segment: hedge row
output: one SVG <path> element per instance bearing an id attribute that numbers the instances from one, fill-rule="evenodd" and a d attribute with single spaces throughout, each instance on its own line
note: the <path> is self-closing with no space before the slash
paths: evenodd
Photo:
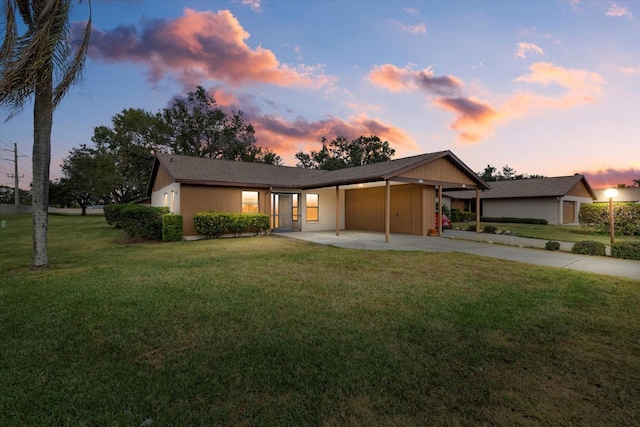
<path id="1" fill-rule="evenodd" d="M 458 209 L 453 208 L 452 210 L 451 208 L 451 214 L 449 218 L 452 222 L 462 222 L 471 221 L 475 219 L 475 213 L 463 211 L 461 211 Z"/>
<path id="2" fill-rule="evenodd" d="M 156 207 L 142 206 L 132 203 L 127 204 L 112 204 L 104 206 L 105 218 L 107 223 L 125 231 L 129 237 L 150 240 L 163 240 L 166 233 L 168 241 L 182 240 L 182 217 L 179 215 L 169 215 L 169 209 L 166 207 Z M 164 217 L 170 217 L 165 224 Z"/>
<path id="3" fill-rule="evenodd" d="M 218 238 L 225 234 L 231 234 L 237 237 L 245 232 L 251 232 L 257 235 L 265 232 L 270 229 L 270 219 L 269 215 L 263 214 L 246 214 L 234 213 L 212 212 L 199 212 L 194 214 L 194 226 L 197 234 L 206 236 L 208 238 Z"/>
<path id="4" fill-rule="evenodd" d="M 619 235 L 629 235 L 640 234 L 640 203 L 613 203 L 615 231 Z M 608 233 L 610 225 L 609 203 L 599 203 L 597 204 L 581 204 L 579 215 L 579 221 L 584 229 L 601 233 Z"/>
<path id="5" fill-rule="evenodd" d="M 535 224 L 547 225 L 548 221 L 544 219 L 536 218 L 526 218 L 504 217 L 486 217 L 481 217 L 481 222 L 507 223 Z"/>
<path id="6" fill-rule="evenodd" d="M 620 242 L 615 242 L 611 247 L 611 256 L 616 258 L 620 258 L 634 260 L 640 260 L 640 241 L 622 241 Z"/>

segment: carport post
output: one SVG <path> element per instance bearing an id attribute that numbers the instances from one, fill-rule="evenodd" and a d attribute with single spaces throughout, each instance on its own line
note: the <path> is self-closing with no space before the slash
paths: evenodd
<path id="1" fill-rule="evenodd" d="M 389 180 L 386 180 L 385 203 L 385 242 L 387 243 L 389 242 L 390 228 L 390 184 Z"/>
<path id="2" fill-rule="evenodd" d="M 442 185 L 440 185 L 438 189 L 438 199 L 439 213 L 438 218 L 439 216 L 437 227 L 438 225 L 438 237 L 442 237 L 443 210 L 442 203 Z"/>
<path id="3" fill-rule="evenodd" d="M 339 192 L 339 186 L 335 186 L 336 192 L 336 200 L 335 198 L 336 207 L 335 211 L 336 219 L 335 217 L 336 223 L 336 236 L 339 236 L 340 222 L 340 213 Z"/>
<path id="4" fill-rule="evenodd" d="M 479 188 L 476 188 L 476 233 L 480 233 L 480 193 Z"/>

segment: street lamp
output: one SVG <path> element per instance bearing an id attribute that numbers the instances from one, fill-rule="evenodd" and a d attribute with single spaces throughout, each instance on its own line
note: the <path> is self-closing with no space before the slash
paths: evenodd
<path id="1" fill-rule="evenodd" d="M 604 194 L 609 200 L 610 227 L 610 236 L 611 244 L 614 245 L 614 218 L 613 203 L 613 199 L 618 195 L 618 191 L 613 188 L 605 190 Z"/>

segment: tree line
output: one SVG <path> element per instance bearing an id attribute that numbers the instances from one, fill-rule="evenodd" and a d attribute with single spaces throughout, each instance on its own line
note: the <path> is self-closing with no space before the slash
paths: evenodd
<path id="1" fill-rule="evenodd" d="M 128 108 L 112 117 L 111 126 L 96 126 L 91 140 L 93 144 L 83 144 L 71 150 L 62 165 L 63 177 L 49 184 L 50 204 L 56 206 L 79 206 L 84 214 L 87 207 L 93 204 L 120 203 L 134 202 L 145 198 L 155 153 L 168 153 L 207 158 L 281 165 L 282 158 L 269 148 L 258 146 L 254 126 L 245 120 L 243 112 L 239 111 L 228 114 L 217 107 L 215 99 L 201 85 L 184 99 L 176 99 L 172 106 L 153 113 L 140 109 Z M 389 160 L 395 153 L 387 141 L 382 141 L 376 136 L 360 137 L 350 141 L 341 136 L 330 142 L 322 137 L 322 150 L 296 153 L 298 167 L 322 169 L 336 169 Z"/>

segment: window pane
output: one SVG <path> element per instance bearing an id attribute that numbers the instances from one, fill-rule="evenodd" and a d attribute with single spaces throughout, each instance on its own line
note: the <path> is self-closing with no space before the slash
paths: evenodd
<path id="1" fill-rule="evenodd" d="M 298 219 L 298 194 L 293 194 L 292 197 L 292 219 L 293 221 L 297 221 Z"/>
<path id="2" fill-rule="evenodd" d="M 306 203 L 307 207 L 318 207 L 318 201 L 319 197 L 318 194 L 306 194 Z"/>
<path id="3" fill-rule="evenodd" d="M 242 213 L 259 213 L 258 196 L 258 191 L 242 191 Z"/>
<path id="4" fill-rule="evenodd" d="M 319 194 L 306 194 L 306 221 L 319 221 Z"/>

